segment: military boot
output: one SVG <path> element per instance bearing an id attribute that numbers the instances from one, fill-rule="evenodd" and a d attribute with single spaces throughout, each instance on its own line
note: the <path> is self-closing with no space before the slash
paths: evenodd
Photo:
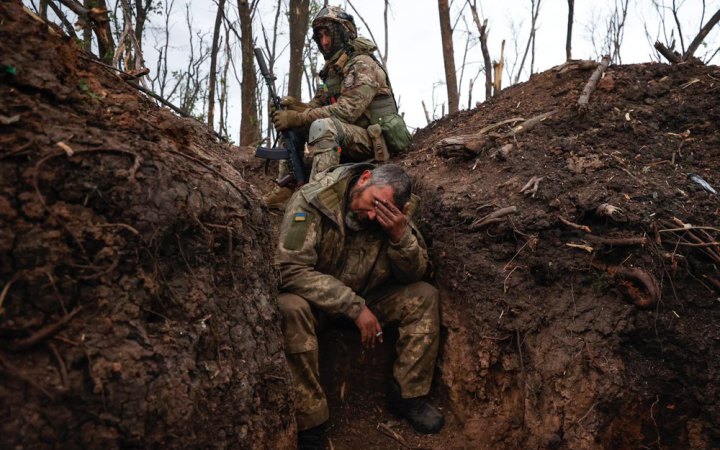
<path id="1" fill-rule="evenodd" d="M 323 450 L 327 449 L 327 422 L 318 426 L 298 432 L 298 450 Z"/>
<path id="2" fill-rule="evenodd" d="M 263 198 L 268 207 L 274 209 L 284 210 L 285 206 L 287 202 L 294 192 L 293 188 L 286 187 L 276 186 L 272 191 L 265 195 Z"/>
<path id="3" fill-rule="evenodd" d="M 427 434 L 431 434 L 438 433 L 444 425 L 444 418 L 441 412 L 429 403 L 426 396 L 403 399 L 401 393 L 400 387 L 396 380 L 392 379 L 389 387 L 387 398 L 390 411 L 394 414 L 407 419 L 416 431 Z"/>

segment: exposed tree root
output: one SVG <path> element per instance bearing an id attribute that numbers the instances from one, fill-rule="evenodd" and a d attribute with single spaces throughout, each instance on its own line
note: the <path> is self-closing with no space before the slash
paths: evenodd
<path id="1" fill-rule="evenodd" d="M 605 271 L 613 277 L 622 279 L 621 284 L 624 288 L 626 294 L 632 299 L 635 306 L 643 309 L 653 307 L 658 303 L 661 293 L 659 286 L 653 275 L 640 268 L 629 268 L 610 265 L 595 260 L 590 264 L 596 269 Z M 644 289 L 639 289 L 633 282 L 638 283 Z"/>

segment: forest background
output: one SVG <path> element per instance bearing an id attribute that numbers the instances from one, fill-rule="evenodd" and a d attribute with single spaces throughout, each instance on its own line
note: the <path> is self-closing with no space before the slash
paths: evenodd
<path id="1" fill-rule="evenodd" d="M 386 63 L 400 109 L 411 129 L 420 128 L 450 112 L 471 108 L 507 87 L 570 59 L 598 59 L 607 54 L 615 64 L 625 64 L 695 57 L 710 65 L 720 61 L 720 30 L 714 26 L 720 19 L 720 0 L 609 0 L 599 1 L 525 0 L 492 1 L 464 0 L 420 0 L 412 1 L 361 0 L 332 2 L 354 15 L 360 34 L 377 42 L 379 58 Z M 243 145 L 254 145 L 273 134 L 266 116 L 267 91 L 252 54 L 253 47 L 261 47 L 275 76 L 278 95 L 291 94 L 308 101 L 318 82 L 317 73 L 324 63 L 310 37 L 309 24 L 316 12 L 328 3 L 308 0 L 193 0 L 25 0 L 26 6 L 40 16 L 58 24 L 70 36 L 138 88 L 178 113 L 207 123 L 222 137 Z"/>

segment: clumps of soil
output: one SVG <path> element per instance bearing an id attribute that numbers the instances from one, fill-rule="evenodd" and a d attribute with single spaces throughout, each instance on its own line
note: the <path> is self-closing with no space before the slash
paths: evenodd
<path id="1" fill-rule="evenodd" d="M 412 149 L 400 160 L 413 176 L 423 200 L 418 220 L 431 249 L 435 281 L 441 290 L 443 323 L 447 334 L 440 364 L 441 378 L 471 448 L 713 448 L 720 445 L 720 399 L 716 381 L 720 373 L 720 258 L 720 198 L 697 183 L 697 176 L 720 192 L 720 104 L 720 69 L 698 65 L 647 64 L 609 67 L 591 98 L 588 110 L 580 111 L 576 102 L 595 67 L 557 68 L 534 76 L 527 82 L 510 88 L 475 109 L 447 117 L 416 133 Z M 530 129 L 512 133 L 512 128 L 535 116 L 545 118 Z"/>
<path id="2" fill-rule="evenodd" d="M 192 120 L 178 118 L 155 105 L 48 26 L 31 19 L 18 1 L 0 3 L 0 256 L 0 432 L 5 447 L 22 448 L 292 448 L 295 437 L 291 382 L 284 358 L 275 297 L 276 276 L 271 264 L 273 244 L 268 217 L 256 190 L 228 163 L 233 148 L 217 141 L 205 127 Z"/>
<path id="3" fill-rule="evenodd" d="M 356 333 L 328 331 L 321 336 L 322 376 L 331 405 L 333 448 L 693 448 L 720 448 L 720 353 L 719 199 L 702 182 L 719 189 L 720 69 L 691 64 L 610 66 L 583 112 L 576 102 L 594 68 L 581 64 L 538 74 L 474 109 L 451 115 L 418 132 L 411 150 L 395 159 L 412 173 L 423 202 L 415 217 L 430 245 L 434 283 L 440 288 L 443 342 L 433 398 L 448 414 L 448 425 L 438 436 L 419 436 L 384 410 L 383 393 L 392 354 L 392 329 L 385 348 L 362 354 Z M 215 139 L 204 126 L 159 109 L 53 29 L 28 17 L 17 0 L 0 4 L 0 397 L 0 431 L 7 446 L 33 448 L 292 448 L 295 435 L 290 374 L 284 361 L 271 262 L 278 216 L 269 215 L 243 174 L 269 187 L 260 162 Z"/>

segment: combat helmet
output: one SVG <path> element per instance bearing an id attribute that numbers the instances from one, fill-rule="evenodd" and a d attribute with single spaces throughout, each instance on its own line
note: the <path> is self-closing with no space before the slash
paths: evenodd
<path id="1" fill-rule="evenodd" d="M 313 38 L 324 57 L 327 59 L 331 57 L 347 43 L 352 40 L 357 38 L 357 29 L 352 15 L 347 13 L 339 7 L 335 6 L 326 6 L 321 9 L 312 21 L 313 34 Z M 319 37 L 318 30 L 322 28 L 327 29 L 332 39 L 332 48 L 327 54 L 323 52 Z"/>

